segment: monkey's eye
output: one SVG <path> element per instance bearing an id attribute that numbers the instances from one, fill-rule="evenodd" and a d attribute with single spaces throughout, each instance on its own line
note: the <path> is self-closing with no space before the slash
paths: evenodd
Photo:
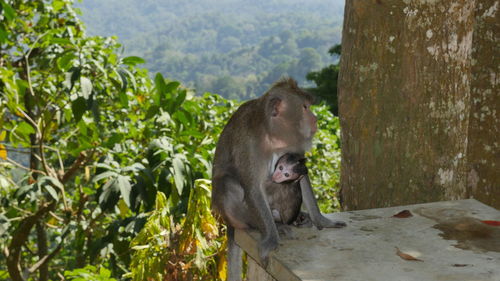
<path id="1" fill-rule="evenodd" d="M 282 171 L 283 170 L 283 166 L 279 166 L 279 170 Z"/>
<path id="2" fill-rule="evenodd" d="M 307 109 L 307 105 L 304 104 L 303 107 L 305 109 Z"/>
<path id="3" fill-rule="evenodd" d="M 285 173 L 285 177 L 289 177 L 289 174 L 287 173 Z"/>

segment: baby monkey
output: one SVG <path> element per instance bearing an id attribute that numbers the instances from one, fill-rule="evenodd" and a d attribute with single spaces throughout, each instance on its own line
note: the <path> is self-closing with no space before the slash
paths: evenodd
<path id="1" fill-rule="evenodd" d="M 281 183 L 291 181 L 296 181 L 300 180 L 303 176 L 308 174 L 307 166 L 306 168 L 305 164 L 306 160 L 302 155 L 298 154 L 289 153 L 284 155 L 280 158 L 279 158 L 275 168 L 275 170 L 272 176 L 272 181 L 276 183 Z"/>
<path id="2" fill-rule="evenodd" d="M 302 195 L 299 182 L 301 178 L 308 174 L 308 170 L 305 164 L 306 159 L 302 154 L 288 153 L 279 158 L 271 178 L 271 182 L 267 183 L 266 193 L 273 218 L 276 223 L 284 225 L 293 224 L 297 226 L 312 226 L 309 216 L 305 213 L 300 211 L 302 203 Z"/>

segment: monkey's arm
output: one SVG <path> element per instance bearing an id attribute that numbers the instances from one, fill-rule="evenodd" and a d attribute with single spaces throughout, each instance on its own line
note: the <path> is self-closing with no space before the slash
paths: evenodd
<path id="1" fill-rule="evenodd" d="M 308 175 L 304 175 L 300 181 L 300 183 L 302 198 L 304 204 L 314 225 L 319 229 L 325 228 L 340 228 L 346 226 L 345 222 L 341 221 L 333 221 L 325 217 L 321 214 L 316 200 L 314 196 Z"/>

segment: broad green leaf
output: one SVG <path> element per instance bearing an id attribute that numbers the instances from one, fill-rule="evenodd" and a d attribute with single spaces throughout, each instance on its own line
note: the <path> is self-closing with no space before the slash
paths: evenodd
<path id="1" fill-rule="evenodd" d="M 76 55 L 74 53 L 70 52 L 71 53 L 67 53 L 59 58 L 58 57 L 57 63 L 58 67 L 61 71 L 66 72 L 69 68 L 73 66 L 71 62 L 72 62 L 72 60 L 76 58 Z"/>
<path id="2" fill-rule="evenodd" d="M 87 101 L 82 97 L 78 97 L 77 99 L 72 102 L 72 106 L 71 106 L 73 114 L 74 117 L 76 122 L 79 122 L 82 118 L 82 117 L 85 112 L 87 108 Z"/>
<path id="3" fill-rule="evenodd" d="M 66 88 L 70 90 L 74 88 L 73 87 L 75 83 L 80 77 L 81 72 L 81 68 L 77 67 L 72 67 L 65 75 L 65 80 L 63 83 L 63 84 Z"/>
<path id="4" fill-rule="evenodd" d="M 136 173 L 141 171 L 145 169 L 144 165 L 140 163 L 135 163 L 122 169 L 125 172 L 134 172 Z"/>
<path id="5" fill-rule="evenodd" d="M 185 166 L 183 161 L 177 154 L 174 158 L 172 163 L 174 172 L 173 170 L 174 181 L 179 195 L 181 195 L 184 187 L 185 176 L 184 178 Z"/>
<path id="6" fill-rule="evenodd" d="M 58 195 L 56 191 L 54 189 L 50 184 L 45 184 L 44 183 L 43 188 L 45 188 L 54 200 L 58 200 Z"/>
<path id="7" fill-rule="evenodd" d="M 166 93 L 170 93 L 172 92 L 179 87 L 180 83 L 176 81 L 172 81 L 174 82 L 171 82 L 167 84 L 166 84 L 165 88 L 163 92 Z M 185 98 L 185 94 L 184 97 L 182 100 Z"/>
<path id="8" fill-rule="evenodd" d="M 115 65 L 117 61 L 117 57 L 116 53 L 111 53 L 107 58 L 107 59 L 110 64 Z"/>
<path id="9" fill-rule="evenodd" d="M 128 85 L 127 74 L 121 69 L 120 68 L 117 72 L 119 76 L 121 79 L 121 91 L 123 91 L 123 92 L 127 89 Z"/>
<path id="10" fill-rule="evenodd" d="M 190 125 L 188 120 L 185 114 L 181 111 L 176 111 L 173 115 L 174 118 L 181 122 L 185 127 L 189 127 Z"/>
<path id="11" fill-rule="evenodd" d="M 65 4 L 64 1 L 58 0 L 54 0 L 53 4 L 52 5 L 53 8 L 55 12 L 56 12 L 63 8 Z"/>
<path id="12" fill-rule="evenodd" d="M 129 181 L 129 177 L 128 177 L 120 175 L 117 178 L 118 185 L 123 199 L 128 207 L 130 207 L 130 198 L 131 186 Z"/>
<path id="13" fill-rule="evenodd" d="M 92 91 L 92 82 L 87 77 L 82 76 L 80 79 L 82 95 L 85 99 L 86 100 L 88 99 Z"/>
<path id="14" fill-rule="evenodd" d="M 31 193 L 35 193 L 38 189 L 39 188 L 38 185 L 34 184 L 29 184 L 16 189 L 14 196 L 18 201 L 19 202 L 23 201 L 26 197 L 27 195 Z"/>
<path id="15" fill-rule="evenodd" d="M 97 182 L 102 179 L 114 177 L 118 176 L 117 175 L 117 173 L 113 171 L 107 171 L 102 173 L 101 173 L 92 178 L 92 182 Z"/>
<path id="16" fill-rule="evenodd" d="M 18 95 L 20 96 L 24 96 L 25 92 L 25 91 L 29 86 L 27 81 L 25 80 L 20 79 L 16 79 L 16 82 L 15 80 L 18 90 Z"/>
<path id="17" fill-rule="evenodd" d="M 47 176 L 43 176 L 39 181 L 47 181 L 51 183 L 56 187 L 60 189 L 61 191 L 64 190 L 64 187 L 62 183 L 57 179 L 52 177 Z"/>
<path id="18" fill-rule="evenodd" d="M 54 37 L 50 39 L 50 43 L 55 44 L 63 45 L 67 45 L 71 44 L 71 40 L 66 38 L 58 38 Z"/>
<path id="19" fill-rule="evenodd" d="M 24 122 L 19 123 L 16 129 L 16 133 L 20 133 L 26 136 L 30 135 L 28 134 L 33 134 L 36 132 L 32 125 L 28 124 L 27 122 L 23 121 Z"/>
<path id="20" fill-rule="evenodd" d="M 187 91 L 184 89 L 180 90 L 179 89 L 178 96 L 176 98 L 175 102 L 175 106 L 176 108 L 180 106 L 184 101 L 186 99 Z"/>
<path id="21" fill-rule="evenodd" d="M 103 211 L 107 211 L 112 210 L 119 200 L 120 195 L 120 191 L 117 182 L 117 178 L 112 178 L 114 179 L 111 179 L 102 186 L 102 191 L 99 197 L 99 203 Z"/>
<path id="22" fill-rule="evenodd" d="M 114 168 L 108 164 L 104 163 L 97 163 L 95 166 L 98 168 L 109 170 L 114 170 Z"/>
<path id="23" fill-rule="evenodd" d="M 125 108 L 128 108 L 129 106 L 129 102 L 128 97 L 126 93 L 127 92 L 121 91 L 118 95 L 121 105 Z"/>
<path id="24" fill-rule="evenodd" d="M 158 192 L 156 196 L 155 207 L 156 210 L 161 210 L 167 207 L 167 199 L 164 193 Z"/>
<path id="25" fill-rule="evenodd" d="M 160 96 L 166 91 L 166 84 L 164 79 L 161 73 L 157 73 L 154 80 L 155 81 L 155 85 L 156 89 Z"/>
<path id="26" fill-rule="evenodd" d="M 0 0 L 1 1 L 1 5 L 3 10 L 3 14 L 7 21 L 11 21 L 16 15 L 16 13 L 14 9 L 8 4 L 3 0 Z"/>
<path id="27" fill-rule="evenodd" d="M 8 34 L 5 29 L 3 25 L 4 24 L 0 24 L 0 44 L 3 44 L 7 42 Z"/>
<path id="28" fill-rule="evenodd" d="M 137 85 L 135 76 L 129 71 L 126 69 L 121 69 L 121 71 L 129 78 L 127 78 L 130 83 L 132 84 L 131 86 L 133 91 L 136 91 L 137 89 Z"/>
<path id="29" fill-rule="evenodd" d="M 143 58 L 135 56 L 130 56 L 122 59 L 122 63 L 127 65 L 134 66 L 138 64 L 142 64 L 146 62 Z"/>
<path id="30" fill-rule="evenodd" d="M 153 117 L 158 114 L 159 110 L 159 106 L 155 105 L 153 105 L 149 107 L 146 114 L 145 119 L 146 120 L 147 120 Z"/>
<path id="31" fill-rule="evenodd" d="M 121 142 L 124 138 L 124 135 L 120 133 L 113 133 L 112 135 L 105 144 L 106 147 L 111 148 L 117 143 Z"/>
<path id="32" fill-rule="evenodd" d="M 0 236 L 4 235 L 6 233 L 10 226 L 10 221 L 4 214 L 0 214 Z"/>

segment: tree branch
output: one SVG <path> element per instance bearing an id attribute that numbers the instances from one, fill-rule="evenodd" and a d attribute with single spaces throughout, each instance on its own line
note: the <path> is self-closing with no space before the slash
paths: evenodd
<path id="1" fill-rule="evenodd" d="M 27 271 L 30 274 L 34 272 L 40 268 L 48 263 L 62 248 L 62 246 L 64 242 L 65 237 L 69 234 L 69 227 L 63 234 L 61 237 L 61 240 L 57 246 L 50 254 L 46 255 L 39 259 L 39 261 L 29 268 Z"/>
<path id="2" fill-rule="evenodd" d="M 25 281 L 21 273 L 22 271 L 20 262 L 21 252 L 22 245 L 26 242 L 33 227 L 45 214 L 52 210 L 56 205 L 55 201 L 47 205 L 41 206 L 39 210 L 34 214 L 25 218 L 22 221 L 15 231 L 11 241 L 8 248 L 9 252 L 9 256 L 7 258 L 7 265 L 10 276 L 14 281 Z"/>
<path id="3" fill-rule="evenodd" d="M 62 177 L 60 180 L 63 184 L 71 178 L 83 165 L 83 164 L 87 162 L 93 154 L 93 152 L 88 155 L 81 151 L 78 157 L 72 165 L 66 172 Z"/>
<path id="4" fill-rule="evenodd" d="M 6 161 L 10 163 L 19 168 L 29 171 L 37 173 L 44 175 L 46 175 L 47 174 L 43 171 L 34 169 L 31 169 L 20 164 L 13 160 L 8 157 L 7 157 Z"/>

